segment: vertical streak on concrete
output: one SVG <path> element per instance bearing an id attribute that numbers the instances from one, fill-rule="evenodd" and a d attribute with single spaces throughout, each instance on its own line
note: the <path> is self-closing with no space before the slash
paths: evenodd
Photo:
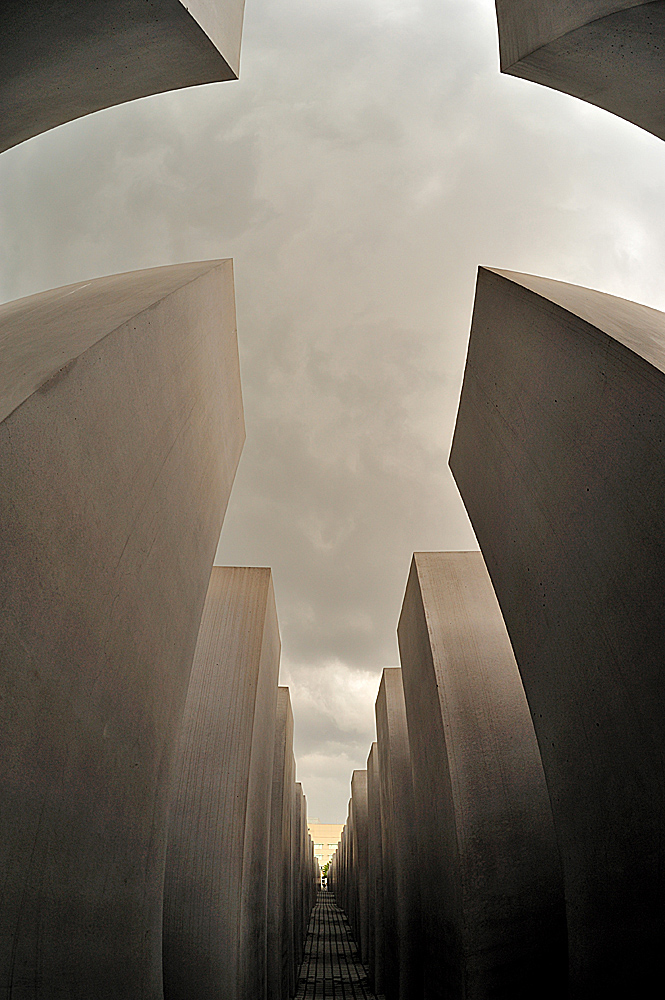
<path id="1" fill-rule="evenodd" d="M 368 911 L 369 933 L 369 955 L 368 960 L 371 985 L 375 993 L 384 993 L 383 960 L 384 944 L 383 895 L 383 875 L 380 788 L 378 753 L 378 746 L 375 741 L 371 748 L 367 763 L 368 817 L 368 872 L 369 896 Z"/>
<path id="2" fill-rule="evenodd" d="M 270 857 L 268 927 L 268 975 L 267 992 L 268 1000 L 285 1000 L 292 995 L 293 937 L 293 896 L 291 874 L 291 849 L 292 789 L 295 779 L 293 763 L 293 718 L 288 687 L 278 687 L 278 694 L 272 790 L 270 836 Z"/>
<path id="3" fill-rule="evenodd" d="M 562 873 L 540 755 L 514 655 L 483 559 L 480 552 L 415 553 L 398 628 L 418 821 L 425 948 L 425 1000 L 483 1000 L 487 997 L 523 1000 L 533 997 L 561 998 L 566 992 L 567 960 Z"/>
<path id="4" fill-rule="evenodd" d="M 419 875 L 417 853 L 415 813 L 408 729 L 400 668 L 384 668 L 376 704 L 376 719 L 379 760 L 382 830 L 384 886 L 384 919 L 385 951 L 384 986 L 388 1000 L 419 1000 L 421 993 L 421 970 L 419 907 Z"/>
<path id="5" fill-rule="evenodd" d="M 251 1000 L 265 994 L 269 804 L 275 729 L 276 697 L 280 647 L 270 570 L 215 567 L 211 576 L 182 727 L 170 814 L 164 898 L 164 994 L 166 999 Z"/>
<path id="6" fill-rule="evenodd" d="M 354 770 L 351 784 L 354 822 L 353 833 L 354 875 L 357 897 L 357 914 L 356 918 L 357 938 L 362 962 L 367 965 L 368 957 L 368 818 L 367 793 L 367 772 L 363 770 Z"/>

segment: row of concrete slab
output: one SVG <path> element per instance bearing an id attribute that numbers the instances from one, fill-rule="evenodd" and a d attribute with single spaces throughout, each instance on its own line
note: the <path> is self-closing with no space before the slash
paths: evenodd
<path id="1" fill-rule="evenodd" d="M 306 802 L 300 783 L 296 783 L 293 747 L 293 719 L 288 688 L 278 686 L 280 642 L 270 569 L 214 567 L 207 594 L 178 743 L 174 783 L 169 812 L 164 894 L 163 939 L 164 997 L 168 1000 L 247 998 L 286 1000 L 294 995 L 309 917 L 321 878 L 307 826 Z"/>
<path id="2" fill-rule="evenodd" d="M 403 674 L 386 670 L 377 704 L 377 739 L 364 772 L 354 772 L 349 818 L 330 876 L 349 914 L 376 988 L 393 997 L 626 996 L 644 995 L 665 972 L 665 656 L 665 517 L 665 315 L 603 293 L 530 275 L 479 268 L 469 349 L 450 463 L 485 559 L 452 553 L 415 556 L 398 630 Z M 580 97 L 665 138 L 664 80 L 665 3 L 640 0 L 496 0 L 502 70 Z"/>
<path id="3" fill-rule="evenodd" d="M 276 679 L 277 633 L 267 572 L 211 568 L 244 436 L 230 262 L 213 260 L 98 279 L 6 304 L 0 311 L 0 685 L 0 870 L 0 980 L 5 997 L 139 998 L 287 996 L 292 988 L 316 872 L 291 765 L 289 707 Z M 403 673 L 386 671 L 377 708 L 378 741 L 368 764 L 367 806 L 357 777 L 351 818 L 331 878 L 347 905 L 378 989 L 400 998 L 421 987 L 427 997 L 551 994 L 569 987 L 574 996 L 639 995 L 662 973 L 665 908 L 663 665 L 665 365 L 665 319 L 652 310 L 583 289 L 522 275 L 481 269 L 452 464 L 504 616 L 477 554 L 416 557 L 399 629 Z M 238 75 L 242 0 L 84 0 L 30 0 L 1 8 L 0 145 L 3 149 L 77 116 L 147 94 Z M 636 0 L 498 0 L 502 68 L 585 98 L 664 137 L 662 45 L 665 3 Z M 234 674 L 223 655 L 228 645 L 245 667 Z"/>
<path id="4" fill-rule="evenodd" d="M 216 547 L 244 437 L 231 261 L 217 261 L 119 275 L 48 292 L 0 306 L 0 616 L 2 631 L 0 722 L 0 871 L 0 981 L 6 997 L 151 998 L 285 998 L 292 995 L 317 876 L 302 790 L 296 782 L 289 691 L 278 687 L 280 644 L 270 570 L 212 568 Z"/>
<path id="5" fill-rule="evenodd" d="M 419 1000 L 423 997 L 462 998 L 564 996 L 566 975 L 566 943 L 563 883 L 551 811 L 534 731 L 508 635 L 481 554 L 477 552 L 416 553 L 412 564 L 398 630 L 402 667 L 384 669 L 376 704 L 377 742 L 371 747 L 366 770 L 354 772 L 348 819 L 330 871 L 330 884 L 348 914 L 374 989 L 391 1000 Z"/>
<path id="6" fill-rule="evenodd" d="M 364 770 L 354 772 L 348 821 L 331 869 L 331 883 L 347 911 L 377 992 L 392 999 L 554 996 L 639 995 L 663 972 L 665 929 L 665 716 L 664 691 L 665 589 L 665 314 L 609 295 L 526 275 L 480 269 L 468 357 L 450 463 L 481 546 L 481 553 L 439 553 L 414 555 L 398 629 L 401 667 L 385 670 L 376 706 L 377 739 Z"/>
<path id="7" fill-rule="evenodd" d="M 559 282 L 482 268 L 478 280 L 468 358 L 451 463 L 484 554 L 416 556 L 399 629 L 408 729 L 391 736 L 397 714 L 387 673 L 377 713 L 377 764 L 385 759 L 386 838 L 367 856 L 395 858 L 402 842 L 397 812 L 407 804 L 403 834 L 417 830 L 423 842 L 414 880 L 388 860 L 388 962 L 405 962 L 384 986 L 418 981 L 396 928 L 413 916 L 409 893 L 417 890 L 425 982 L 465 983 L 466 994 L 480 996 L 497 977 L 514 991 L 546 967 L 546 989 L 557 989 L 568 941 L 570 988 L 579 997 L 600 983 L 625 990 L 660 971 L 664 926 L 663 684 L 665 317 L 655 310 Z M 191 675 L 215 549 L 244 435 L 230 261 L 183 265 L 104 278 L 8 303 L 0 309 L 0 521 L 2 653 L 0 849 L 4 882 L 0 963 L 9 995 L 161 996 L 163 922 L 196 908 L 165 859 L 202 835 L 197 822 L 185 833 L 178 816 L 212 809 L 214 838 L 247 826 L 248 845 L 257 838 L 252 801 L 268 801 L 267 755 L 274 754 L 273 708 L 240 685 L 226 705 L 231 745 L 245 769 L 247 807 L 227 814 L 220 773 L 206 774 L 205 700 L 223 710 L 207 679 L 194 715 Z M 276 698 L 278 645 L 274 610 L 252 573 L 241 569 L 261 628 L 260 658 L 273 655 L 270 678 L 255 683 Z M 233 852 L 210 847 L 209 874 L 245 891 L 266 877 L 236 842 L 243 874 L 220 874 Z M 287 965 L 290 985 L 314 876 L 292 861 L 303 900 Z M 254 897 L 239 903 L 238 926 L 265 926 Z M 219 961 L 210 936 L 196 970 Z M 408 734 L 410 766 L 390 762 Z M 221 599 L 210 632 L 223 628 L 229 607 Z M 199 853 L 190 884 L 205 899 Z M 334 875 L 343 894 L 347 874 L 337 858 Z M 382 924 L 369 922 L 365 948 Z M 177 746 L 193 726 L 192 747 Z M 412 772 L 413 793 L 398 786 Z"/>

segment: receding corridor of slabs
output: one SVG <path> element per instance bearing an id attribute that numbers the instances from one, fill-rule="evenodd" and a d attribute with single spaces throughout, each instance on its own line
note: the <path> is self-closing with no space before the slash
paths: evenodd
<path id="1" fill-rule="evenodd" d="M 294 1000 L 384 1000 L 372 992 L 368 983 L 366 971 L 360 961 L 356 945 L 346 916 L 336 904 L 334 893 L 319 890 L 316 904 L 311 914 L 303 961 Z"/>

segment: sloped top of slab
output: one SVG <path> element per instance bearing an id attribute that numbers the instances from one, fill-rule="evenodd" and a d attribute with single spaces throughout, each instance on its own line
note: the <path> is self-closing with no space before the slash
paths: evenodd
<path id="1" fill-rule="evenodd" d="M 0 422 L 4 419 L 33 393 L 74 360 L 106 336 L 180 288 L 215 268 L 226 265 L 231 273 L 232 261 L 216 261 L 187 263 L 117 274 L 53 289 L 0 305 Z"/>
<path id="2" fill-rule="evenodd" d="M 239 72 L 240 52 L 245 0 L 237 0 L 222 2 L 218 0 L 188 0 L 184 5 L 224 57 L 237 78 Z"/>
<path id="3" fill-rule="evenodd" d="M 665 373 L 665 313 L 650 307 L 595 290 L 548 278 L 493 268 L 479 268 L 497 274 L 529 290 L 563 308 L 611 337 L 641 357 L 660 371 Z"/>
<path id="4" fill-rule="evenodd" d="M 641 5 L 651 0 L 586 0 L 582 3 L 577 0 L 496 0 L 496 5 L 501 63 L 501 68 L 504 72 L 517 62 L 543 46 L 589 23 L 622 10 Z"/>

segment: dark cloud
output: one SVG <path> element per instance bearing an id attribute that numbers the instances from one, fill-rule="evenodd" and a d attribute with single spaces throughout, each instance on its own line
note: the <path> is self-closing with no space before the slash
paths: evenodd
<path id="1" fill-rule="evenodd" d="M 61 127 L 0 156 L 0 292 L 5 299 L 96 275 L 182 260 L 233 256 L 248 437 L 222 536 L 218 562 L 273 565 L 283 644 L 283 680 L 292 686 L 299 767 L 313 814 L 333 822 L 344 819 L 350 770 L 364 764 L 373 730 L 373 704 L 382 666 L 397 663 L 395 631 L 412 551 L 476 546 L 446 464 L 465 356 L 476 268 L 480 263 L 550 275 L 665 307 L 662 279 L 665 146 L 654 137 L 567 96 L 499 75 L 493 0 L 248 0 L 240 81 L 156 96 Z"/>

